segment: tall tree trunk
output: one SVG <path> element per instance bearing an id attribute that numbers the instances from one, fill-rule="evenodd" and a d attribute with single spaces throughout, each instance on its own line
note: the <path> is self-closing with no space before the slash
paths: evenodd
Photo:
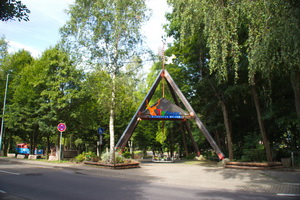
<path id="1" fill-rule="evenodd" d="M 232 138 L 232 133 L 231 122 L 229 118 L 229 115 L 227 106 L 222 100 L 221 102 L 220 100 L 222 109 L 224 121 L 226 132 L 227 140 L 227 144 L 229 155 L 229 159 L 232 160 L 233 160 L 233 155 Z"/>
<path id="2" fill-rule="evenodd" d="M 9 135 L 7 145 L 7 151 L 5 155 L 7 155 L 9 152 L 11 145 L 12 135 L 11 131 L 9 131 Z"/>
<path id="3" fill-rule="evenodd" d="M 187 146 L 186 137 L 186 133 L 183 127 L 183 123 L 180 123 L 180 129 L 182 133 L 182 140 L 184 148 L 185 156 L 188 156 L 189 154 Z"/>
<path id="4" fill-rule="evenodd" d="M 216 130 L 215 132 L 215 136 L 217 144 L 219 147 L 223 147 L 224 145 L 221 143 L 219 130 Z"/>
<path id="5" fill-rule="evenodd" d="M 193 146 L 194 150 L 198 157 L 200 156 L 200 151 L 196 142 L 193 136 L 190 128 L 190 124 L 189 123 L 185 121 L 184 124 L 190 138 Z"/>
<path id="6" fill-rule="evenodd" d="M 263 141 L 266 153 L 267 161 L 270 162 L 272 161 L 272 155 L 270 146 L 266 131 L 264 122 L 263 121 L 261 115 L 261 110 L 258 97 L 257 90 L 255 84 L 255 79 L 254 81 L 254 85 L 252 86 L 251 91 L 255 105 L 257 113 L 257 117 Z"/>
<path id="7" fill-rule="evenodd" d="M 114 132 L 114 122 L 115 108 L 115 104 L 116 80 L 116 72 L 112 73 L 112 87 L 111 100 L 111 104 L 110 115 L 109 122 L 110 140 L 110 162 L 114 162 L 115 160 L 115 149 Z"/>
<path id="8" fill-rule="evenodd" d="M 218 98 L 220 103 L 221 103 L 222 110 L 224 121 L 225 128 L 226 132 L 227 142 L 227 146 L 229 154 L 229 159 L 232 160 L 233 160 L 233 156 L 232 139 L 232 127 L 231 122 L 229 118 L 229 114 L 227 106 L 224 101 L 220 94 L 217 92 L 214 86 L 211 82 L 209 82 L 212 88 L 215 93 L 215 94 Z"/>
<path id="9" fill-rule="evenodd" d="M 291 74 L 291 81 L 294 92 L 295 100 L 295 105 L 298 119 L 299 117 L 300 119 L 300 71 L 297 71 Z"/>
<path id="10" fill-rule="evenodd" d="M 30 133 L 30 154 L 33 154 L 34 142 L 34 132 L 33 130 L 31 135 Z"/>
<path id="11" fill-rule="evenodd" d="M 47 160 L 49 157 L 50 147 L 51 149 L 50 144 L 50 136 L 51 135 L 47 134 L 46 138 L 47 140 L 47 142 L 46 155 Z"/>

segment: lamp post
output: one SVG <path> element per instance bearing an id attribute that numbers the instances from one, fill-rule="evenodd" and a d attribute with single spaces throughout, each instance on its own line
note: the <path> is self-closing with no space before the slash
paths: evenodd
<path id="1" fill-rule="evenodd" d="M 4 98 L 3 107 L 2 120 L 1 125 L 0 140 L 0 152 L 2 148 L 2 139 L 3 135 L 4 123 L 4 118 L 6 103 L 6 99 L 8 87 L 8 82 L 9 74 L 7 74 L 6 85 Z"/>

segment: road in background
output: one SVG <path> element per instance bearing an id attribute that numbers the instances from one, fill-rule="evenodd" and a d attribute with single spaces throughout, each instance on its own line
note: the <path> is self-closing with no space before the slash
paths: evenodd
<path id="1" fill-rule="evenodd" d="M 249 178 L 249 171 L 226 169 L 215 166 L 208 166 L 188 165 L 177 163 L 169 164 L 158 164 L 150 163 L 142 164 L 142 167 L 137 169 L 117 170 L 105 169 L 82 165 L 60 164 L 52 164 L 33 161 L 15 162 L 16 158 L 12 160 L 0 158 L 0 199 L 40 199 L 47 200 L 53 199 L 57 200 L 80 199 L 128 199 L 132 200 L 149 199 L 222 199 L 226 200 L 231 199 L 258 199 L 262 200 L 273 199 L 296 199 L 300 196 L 291 197 L 300 187 L 296 182 L 290 183 L 295 185 L 288 185 L 288 180 L 295 181 L 291 179 L 287 179 L 289 174 L 293 175 L 296 181 L 300 172 L 284 172 L 283 177 L 278 177 L 274 171 L 269 171 L 266 175 L 264 171 L 251 171 L 252 178 Z M 199 176 L 201 171 L 202 176 Z"/>

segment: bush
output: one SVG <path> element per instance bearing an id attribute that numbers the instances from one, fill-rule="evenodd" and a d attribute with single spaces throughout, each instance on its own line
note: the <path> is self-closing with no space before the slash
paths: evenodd
<path id="1" fill-rule="evenodd" d="M 131 156 L 130 152 L 123 152 L 122 156 L 127 159 L 128 159 L 132 158 L 132 154 Z"/>
<path id="2" fill-rule="evenodd" d="M 255 133 L 249 133 L 244 136 L 244 140 L 242 154 L 241 161 L 246 162 L 259 162 L 264 161 L 266 160 L 265 149 L 264 151 L 264 146 L 261 141 L 261 137 L 260 134 L 253 132 Z"/>
<path id="3" fill-rule="evenodd" d="M 115 157 L 116 163 L 124 163 L 124 157 L 120 154 L 117 152 L 115 152 Z M 101 157 L 103 161 L 108 162 L 110 162 L 110 152 L 105 152 L 107 153 L 103 153 Z"/>
<path id="4" fill-rule="evenodd" d="M 85 160 L 85 156 L 83 154 L 79 154 L 79 155 L 75 157 L 75 161 L 78 162 L 83 162 Z"/>
<path id="5" fill-rule="evenodd" d="M 186 159 L 190 160 L 193 159 L 198 155 L 194 153 L 189 154 L 187 157 L 186 155 Z"/>
<path id="6" fill-rule="evenodd" d="M 97 157 L 96 154 L 90 151 L 88 152 L 84 152 L 75 157 L 75 161 L 77 162 L 90 161 L 94 158 Z"/>

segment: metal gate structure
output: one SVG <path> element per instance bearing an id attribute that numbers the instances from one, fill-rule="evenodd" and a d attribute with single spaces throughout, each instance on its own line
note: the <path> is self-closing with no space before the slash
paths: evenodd
<path id="1" fill-rule="evenodd" d="M 178 108 L 176 109 L 182 109 L 180 106 L 179 99 L 180 99 L 185 108 L 188 110 L 188 114 L 177 116 L 176 113 L 178 112 L 173 112 L 169 117 L 151 116 L 149 117 L 153 120 L 180 120 L 186 128 L 192 141 L 193 146 L 199 157 L 200 152 L 196 143 L 189 129 L 188 122 L 187 124 L 186 119 L 196 120 L 195 121 L 198 127 L 204 135 L 210 144 L 213 149 L 214 149 L 220 160 L 224 160 L 225 156 L 220 149 L 216 143 L 213 138 L 195 112 L 192 107 L 183 94 L 174 81 L 171 76 L 166 69 L 162 69 L 156 79 L 151 88 L 148 92 L 143 101 L 136 112 L 116 145 L 116 148 L 124 149 L 126 145 L 133 133 L 136 127 L 141 119 L 144 115 L 143 114 L 148 106 L 148 103 L 151 99 L 158 85 L 163 78 L 166 80 L 168 86 L 175 103 Z M 152 106 L 160 104 L 159 102 Z M 158 101 L 164 101 L 162 99 Z"/>

